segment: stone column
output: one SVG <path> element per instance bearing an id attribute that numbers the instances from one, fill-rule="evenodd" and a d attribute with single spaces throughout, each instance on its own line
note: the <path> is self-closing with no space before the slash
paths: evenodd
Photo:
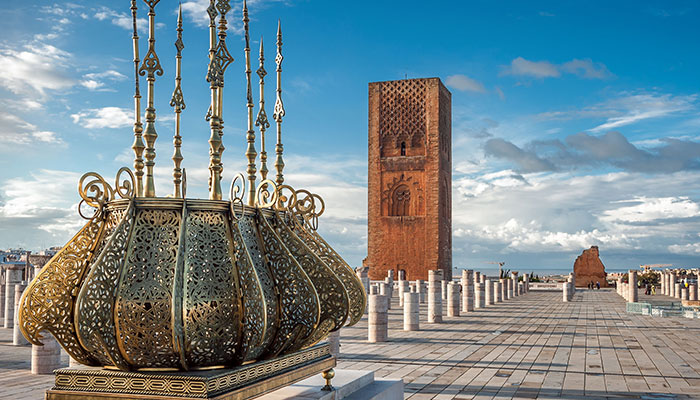
<path id="1" fill-rule="evenodd" d="M 447 286 L 449 282 L 446 280 L 441 280 L 441 290 L 442 300 L 445 301 L 447 300 Z"/>
<path id="2" fill-rule="evenodd" d="M 378 295 L 379 293 L 379 288 L 378 286 L 373 284 L 370 288 L 369 295 Z"/>
<path id="3" fill-rule="evenodd" d="M 404 298 L 403 294 L 409 291 L 408 281 L 404 280 L 399 280 L 398 283 L 398 287 L 399 305 L 403 307 Z"/>
<path id="4" fill-rule="evenodd" d="M 420 304 L 424 304 L 426 301 L 424 283 L 423 285 L 424 280 L 416 280 L 416 290 L 418 294 L 419 292 L 419 300 Z"/>
<path id="5" fill-rule="evenodd" d="M 629 287 L 628 302 L 634 303 L 638 302 L 637 271 L 635 270 L 630 270 L 628 276 L 629 283 Z"/>
<path id="6" fill-rule="evenodd" d="M 404 306 L 403 310 L 404 320 L 404 331 L 417 331 L 420 329 L 419 324 L 419 299 L 420 295 L 416 292 L 404 292 Z"/>
<path id="7" fill-rule="evenodd" d="M 428 323 L 442 323 L 442 289 L 441 285 L 442 277 L 442 270 L 428 270 L 429 277 L 428 298 Z"/>
<path id="8" fill-rule="evenodd" d="M 676 297 L 676 276 L 675 272 L 671 272 L 669 278 L 669 296 L 672 297 Z"/>
<path id="9" fill-rule="evenodd" d="M 368 274 L 367 268 L 359 268 L 356 270 L 356 274 L 362 283 L 363 287 L 365 288 L 365 292 L 368 296 L 369 293 L 370 281 Z"/>
<path id="10" fill-rule="evenodd" d="M 521 295 L 525 294 L 525 285 L 521 282 L 517 282 L 516 284 L 518 288 L 519 295 Z"/>
<path id="11" fill-rule="evenodd" d="M 666 288 L 665 281 L 665 274 L 663 270 L 662 269 L 659 273 L 660 288 L 659 293 L 663 295 L 664 293 L 665 295 L 665 286 Z"/>
<path id="12" fill-rule="evenodd" d="M 5 313 L 4 301 L 6 294 L 6 282 L 3 275 L 1 274 L 0 273 L 0 278 L 2 278 L 0 281 L 0 321 L 4 326 L 4 311 Z M 0 272 L 2 272 L 3 267 L 0 266 Z"/>
<path id="13" fill-rule="evenodd" d="M 693 284 L 689 285 L 689 300 L 692 301 L 697 301 L 698 299 L 698 288 L 697 284 Z"/>
<path id="14" fill-rule="evenodd" d="M 387 278 L 389 279 L 389 283 L 392 285 L 393 285 L 395 277 L 395 271 L 393 270 L 388 270 L 387 273 Z"/>
<path id="15" fill-rule="evenodd" d="M 517 292 L 517 282 L 518 282 L 517 278 L 517 274 L 513 273 L 511 273 L 511 281 L 513 281 L 509 283 L 509 291 L 513 292 L 509 294 L 509 298 L 514 298 L 512 297 L 519 295 L 515 292 Z"/>
<path id="16" fill-rule="evenodd" d="M 474 294 L 475 292 L 474 301 L 474 307 L 475 309 L 480 308 L 484 308 L 485 306 L 485 301 L 486 297 L 485 292 L 485 285 L 479 282 L 475 284 L 474 289 L 475 287 Z"/>
<path id="17" fill-rule="evenodd" d="M 385 342 L 388 337 L 388 316 L 387 297 L 381 295 L 373 294 L 369 296 L 368 338 L 368 342 L 372 343 L 379 342 Z"/>
<path id="18" fill-rule="evenodd" d="M 529 281 L 530 277 L 529 274 L 524 274 L 522 284 L 523 282 L 523 293 L 528 293 L 529 291 Z"/>
<path id="19" fill-rule="evenodd" d="M 22 346 L 30 344 L 24 337 L 21 332 L 19 328 L 18 318 L 18 314 L 17 312 L 14 313 L 13 330 L 13 345 L 18 346 Z M 14 309 L 18 311 L 21 298 L 23 292 L 26 287 L 26 281 L 15 284 Z"/>
<path id="20" fill-rule="evenodd" d="M 473 280 L 474 285 L 481 282 L 480 277 L 481 273 L 478 271 L 474 271 Z"/>
<path id="21" fill-rule="evenodd" d="M 684 286 L 682 284 L 681 291 L 681 300 L 688 300 L 688 289 Z"/>
<path id="22" fill-rule="evenodd" d="M 509 299 L 508 292 L 508 285 L 509 279 L 502 279 L 500 280 L 501 286 L 501 297 L 503 301 L 505 301 Z"/>
<path id="23" fill-rule="evenodd" d="M 46 331 L 42 331 L 43 338 L 41 340 L 43 346 L 32 345 L 31 360 L 31 374 L 53 374 L 53 371 L 61 367 L 61 347 L 53 336 L 53 335 Z"/>
<path id="24" fill-rule="evenodd" d="M 387 309 L 390 310 L 391 308 L 392 287 L 387 283 L 385 282 L 379 284 L 379 294 L 386 297 L 387 305 Z"/>
<path id="25" fill-rule="evenodd" d="M 462 312 L 470 312 L 474 310 L 474 288 L 472 275 L 473 271 L 471 270 L 464 270 L 462 277 Z"/>
<path id="26" fill-rule="evenodd" d="M 493 284 L 491 280 L 490 279 L 486 279 L 484 284 L 485 292 L 485 306 L 493 305 L 494 304 L 493 299 L 494 299 L 493 294 L 494 296 L 493 289 Z"/>
<path id="27" fill-rule="evenodd" d="M 482 283 L 486 283 L 487 277 L 486 275 L 482 274 L 481 274 L 480 278 L 480 282 Z"/>
<path id="28" fill-rule="evenodd" d="M 406 279 L 406 275 L 405 271 L 401 270 L 399 272 L 399 277 L 398 275 L 399 281 L 407 280 Z"/>
<path id="29" fill-rule="evenodd" d="M 495 296 L 494 303 L 499 303 L 503 301 L 502 294 L 502 285 L 503 287 L 501 280 L 496 280 L 498 281 L 494 281 L 494 290 Z"/>
<path id="30" fill-rule="evenodd" d="M 22 267 L 8 266 L 6 268 L 6 289 L 4 301 L 4 328 L 13 328 L 14 323 L 15 301 L 15 290 L 14 286 L 18 283 L 22 281 Z"/>
<path id="31" fill-rule="evenodd" d="M 562 283 L 562 298 L 563 302 L 568 302 L 570 301 L 569 286 L 569 282 L 567 281 Z"/>
<path id="32" fill-rule="evenodd" d="M 674 288 L 674 296 L 675 298 L 680 299 L 681 297 L 681 284 L 679 283 L 675 283 Z"/>
<path id="33" fill-rule="evenodd" d="M 624 297 L 623 294 L 623 282 L 621 277 L 617 279 L 616 289 L 617 293 L 617 294 Z"/>
<path id="34" fill-rule="evenodd" d="M 337 331 L 330 332 L 327 339 L 330 346 L 330 350 L 331 354 L 337 358 L 339 356 L 340 352 L 340 330 L 335 330 Z M 73 361 L 72 357 L 70 361 Z"/>
<path id="35" fill-rule="evenodd" d="M 455 282 L 449 282 L 447 286 L 447 316 L 452 317 L 460 317 L 460 285 Z"/>

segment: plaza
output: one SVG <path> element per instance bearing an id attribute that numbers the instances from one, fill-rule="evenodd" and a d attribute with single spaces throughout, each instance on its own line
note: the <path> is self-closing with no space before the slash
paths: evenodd
<path id="1" fill-rule="evenodd" d="M 624 300 L 611 289 L 598 290 L 577 290 L 572 302 L 562 302 L 560 291 L 535 291 L 455 317 L 444 316 L 442 324 L 427 323 L 427 304 L 421 304 L 419 331 L 404 331 L 402 310 L 395 295 L 389 313 L 388 342 L 367 343 L 367 314 L 357 325 L 341 329 L 341 350 L 336 371 L 339 376 L 343 370 L 374 371 L 376 378 L 403 380 L 405 399 L 448 399 L 533 398 L 550 399 L 641 398 L 652 399 L 679 398 L 700 398 L 700 320 L 675 317 L 664 318 L 627 314 Z M 10 329 L 0 329 L 0 384 L 4 389 L 2 399 L 39 399 L 53 384 L 53 375 L 33 375 L 29 374 L 30 346 L 12 347 Z M 668 296 L 656 295 L 654 301 L 672 301 Z M 66 366 L 69 360 L 64 354 L 63 360 Z M 645 301 L 645 296 L 640 293 L 640 301 Z"/>

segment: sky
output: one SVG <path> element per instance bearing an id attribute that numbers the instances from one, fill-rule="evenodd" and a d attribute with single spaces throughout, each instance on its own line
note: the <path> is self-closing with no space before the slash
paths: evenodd
<path id="1" fill-rule="evenodd" d="M 261 36 L 264 40 L 267 72 L 274 72 L 274 43 L 278 18 L 284 34 L 283 93 L 286 115 L 283 125 L 287 184 L 310 189 L 324 197 L 327 208 L 318 230 L 352 266 L 360 266 L 367 246 L 367 83 L 376 81 L 439 76 L 452 93 L 453 211 L 453 265 L 488 270 L 490 261 L 503 261 L 513 270 L 570 270 L 577 255 L 596 244 L 608 271 L 660 263 L 697 268 L 700 258 L 700 5 L 693 1 L 601 1 L 579 2 L 541 1 L 447 1 L 439 2 L 250 0 L 252 46 L 255 70 Z M 0 248 L 19 247 L 35 250 L 66 243 L 84 222 L 77 214 L 79 177 L 94 170 L 111 181 L 119 167 L 133 165 L 133 68 L 129 1 L 15 2 L 0 0 L 3 34 L 0 38 Z M 203 120 L 210 100 L 206 75 L 208 42 L 206 0 L 184 1 L 183 91 L 186 107 L 182 114 L 183 165 L 188 171 L 188 195 L 206 198 L 209 125 Z M 176 2 L 163 0 L 156 6 L 156 49 L 165 73 L 155 83 L 157 122 L 156 190 L 159 197 L 172 193 L 172 144 L 174 113 L 168 103 L 174 87 Z M 228 47 L 236 61 L 227 69 L 224 103 L 224 188 L 245 166 L 246 107 L 241 4 L 235 3 L 229 14 Z M 143 2 L 139 2 L 140 54 L 146 53 L 147 25 Z M 266 88 L 268 116 L 272 114 L 274 78 L 269 74 Z"/>

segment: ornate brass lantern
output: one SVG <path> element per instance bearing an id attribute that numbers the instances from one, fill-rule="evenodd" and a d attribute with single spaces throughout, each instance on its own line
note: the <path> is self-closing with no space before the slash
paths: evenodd
<path id="1" fill-rule="evenodd" d="M 325 206 L 319 196 L 284 184 L 280 128 L 284 111 L 281 99 L 281 32 L 278 28 L 277 65 L 277 94 L 274 117 L 277 123 L 277 182 L 264 178 L 255 186 L 256 175 L 248 35 L 247 6 L 244 10 L 248 91 L 248 177 L 238 174 L 231 185 L 229 201 L 222 200 L 220 185 L 223 122 L 221 116 L 224 70 L 232 60 L 225 44 L 227 1 L 212 1 L 209 9 L 211 33 L 216 33 L 215 18 L 219 14 L 218 43 L 212 34 L 208 80 L 213 95 L 210 110 L 210 199 L 186 199 L 186 175 L 181 166 L 179 119 L 184 103 L 180 86 L 181 13 L 178 26 L 176 87 L 171 104 L 176 112 L 174 196 L 156 198 L 153 177 L 155 133 L 153 99 L 153 87 L 160 65 L 154 49 L 154 8 L 159 0 L 148 0 L 150 33 L 148 54 L 139 68 L 135 0 L 132 4 L 136 70 L 135 173 L 124 167 L 118 172 L 114 186 L 95 173 L 86 173 L 78 185 L 83 204 L 94 209 L 85 226 L 50 260 L 25 291 L 18 311 L 20 327 L 27 340 L 40 345 L 42 329 L 51 332 L 73 359 L 87 365 L 113 367 L 123 370 L 156 369 L 188 370 L 219 366 L 236 366 L 248 361 L 269 359 L 309 347 L 344 325 L 357 323 L 364 311 L 366 300 L 362 284 L 346 263 L 315 230 Z M 260 110 L 257 120 L 262 132 L 261 169 L 265 173 L 264 130 L 268 125 L 264 110 L 263 88 L 265 75 L 261 45 L 260 68 Z M 147 75 L 148 93 L 145 130 L 140 123 L 139 73 Z"/>

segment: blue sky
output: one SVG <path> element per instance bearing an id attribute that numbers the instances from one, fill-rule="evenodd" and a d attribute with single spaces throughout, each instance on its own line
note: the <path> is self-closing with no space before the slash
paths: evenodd
<path id="1" fill-rule="evenodd" d="M 596 244 L 608 269 L 630 268 L 645 263 L 671 263 L 681 266 L 697 266 L 700 255 L 700 28 L 697 2 L 495 2 L 491 1 L 413 2 L 257 1 L 249 1 L 254 55 L 264 34 L 268 71 L 273 71 L 276 20 L 281 17 L 284 36 L 284 98 L 287 114 L 283 126 L 288 182 L 296 187 L 308 187 L 325 197 L 329 212 L 321 220 L 321 232 L 356 267 L 366 254 L 367 82 L 438 75 L 453 93 L 453 197 L 454 265 L 485 269 L 487 261 L 504 260 L 514 269 L 568 269 L 583 249 Z M 129 1 L 2 2 L 0 8 L 4 27 L 0 45 L 0 248 L 21 246 L 36 249 L 65 243 L 79 227 L 77 181 L 82 173 L 93 170 L 111 178 L 121 165 L 131 166 L 133 70 L 130 35 Z M 187 107 L 183 114 L 183 152 L 191 196 L 205 197 L 208 130 L 203 118 L 209 102 L 205 76 L 207 61 L 206 1 L 184 1 L 183 90 Z M 171 192 L 173 113 L 168 104 L 173 87 L 176 2 L 164 0 L 157 6 L 156 46 L 165 74 L 156 81 L 157 131 L 157 193 L 162 196 Z M 240 3 L 230 13 L 229 47 L 235 60 L 226 73 L 224 180 L 244 170 L 245 103 Z M 145 54 L 145 11 L 140 1 L 141 53 Z M 268 115 L 272 104 L 273 80 L 268 74 Z"/>

